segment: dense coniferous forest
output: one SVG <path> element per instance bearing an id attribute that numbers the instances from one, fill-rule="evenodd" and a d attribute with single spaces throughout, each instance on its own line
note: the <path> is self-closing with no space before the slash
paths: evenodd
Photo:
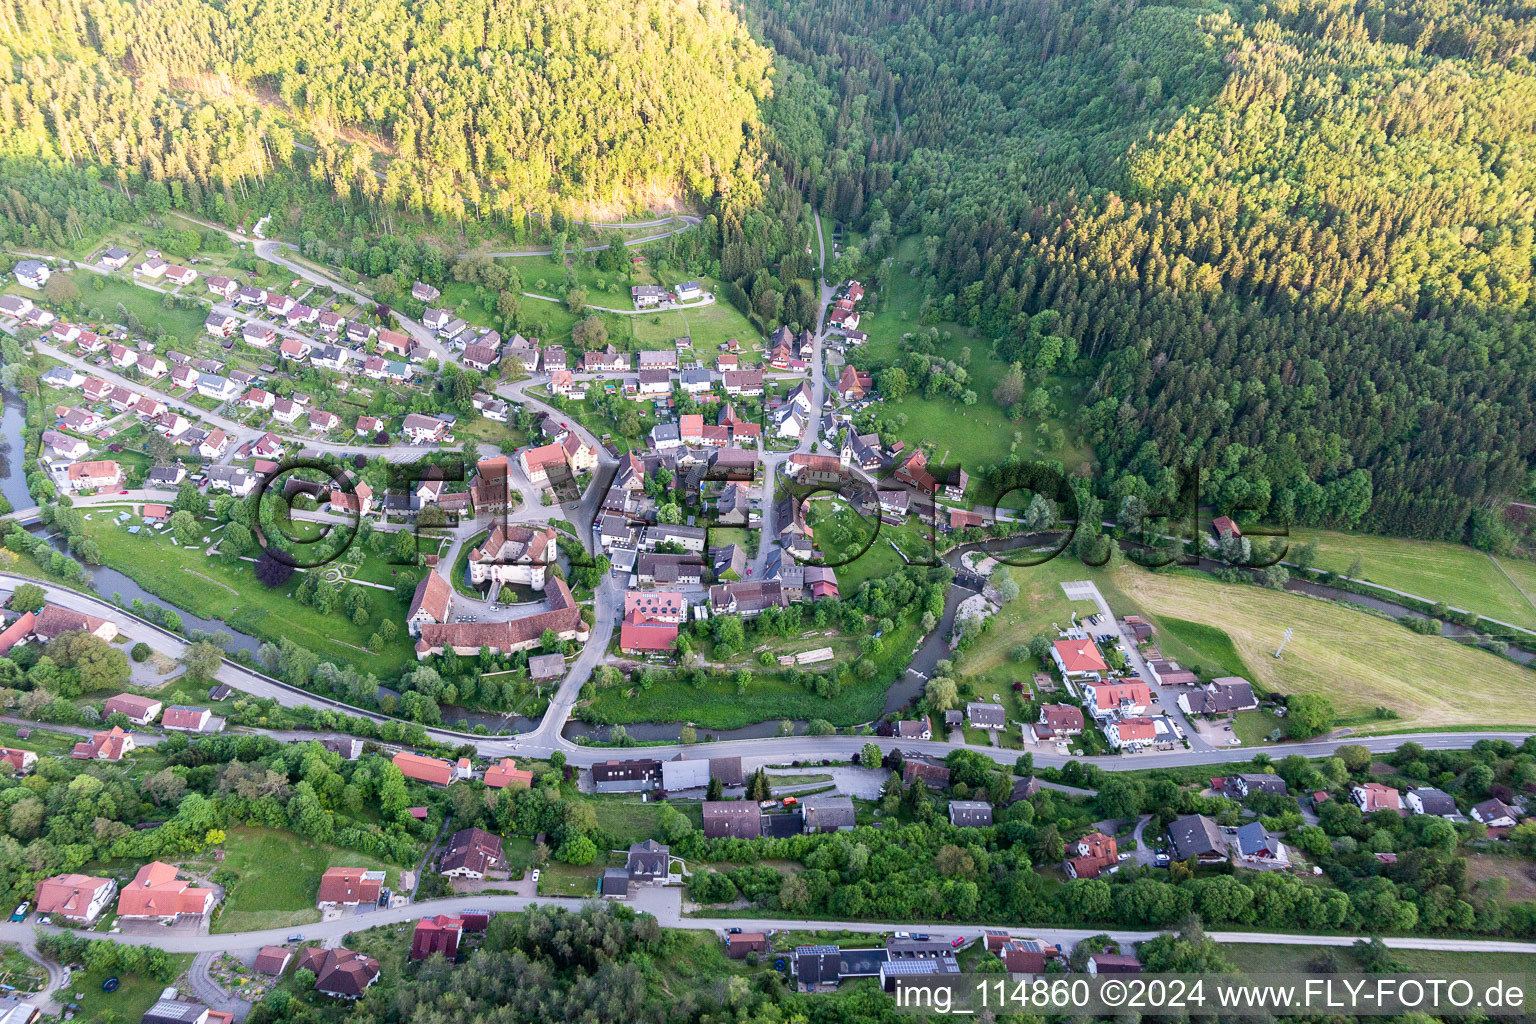
<path id="1" fill-rule="evenodd" d="M 301 3 L 290 0 L 171 0 L 153 5 L 107 0 L 8 0 L 0 6 L 0 49 L 5 51 L 0 113 L 0 154 L 36 160 L 87 163 L 212 190 L 245 190 L 293 162 L 295 141 L 315 152 L 312 173 L 342 199 L 374 199 L 441 216 L 487 218 L 558 209 L 623 213 L 666 197 L 709 198 L 754 186 L 756 105 L 768 90 L 769 55 L 722 4 L 651 0 L 455 0 L 449 3 Z"/>
<path id="2" fill-rule="evenodd" d="M 1089 395 L 1085 415 L 1106 492 L 1172 499 L 1176 469 L 1205 465 L 1208 496 L 1225 509 L 1245 503 L 1282 520 L 1454 539 L 1486 537 L 1495 507 L 1525 488 L 1536 430 L 1533 424 L 1532 232 L 1536 87 L 1529 64 L 1536 24 L 1518 5 L 1289 2 L 1284 4 L 988 2 L 941 6 L 912 0 L 765 0 L 751 5 L 755 29 L 780 55 L 774 96 L 767 105 L 771 150 L 793 184 L 866 236 L 863 254 L 876 285 L 900 235 L 923 235 L 929 319 L 978 326 L 996 340 L 994 358 L 1029 365 L 1042 335 L 1076 340 Z M 1029 330 L 1048 314 L 1051 331 Z"/>

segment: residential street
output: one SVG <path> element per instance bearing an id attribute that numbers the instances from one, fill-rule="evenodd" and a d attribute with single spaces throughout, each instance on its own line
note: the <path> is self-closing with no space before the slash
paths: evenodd
<path id="1" fill-rule="evenodd" d="M 197 935 L 167 930 L 162 934 L 112 936 L 115 941 L 158 947 L 174 953 L 251 950 L 266 944 L 283 945 L 292 934 L 302 934 L 304 939 L 332 946 L 351 932 L 380 926 L 413 923 L 418 919 L 440 913 L 454 914 L 480 907 L 501 912 L 525 910 L 532 905 L 579 907 L 584 901 L 572 898 L 476 894 L 410 904 L 307 925 L 227 934 Z M 654 915 L 662 927 L 704 930 L 720 933 L 733 926 L 748 931 L 796 929 L 840 930 L 876 934 L 897 929 L 918 929 L 930 933 L 937 942 L 955 938 L 976 939 L 984 928 L 1004 928 L 1070 949 L 1078 940 L 1103 933 L 1124 944 L 1156 938 L 1160 931 L 1092 928 L 1039 928 L 1001 923 L 959 925 L 941 921 L 816 921 L 774 918 L 688 916 L 683 912 L 681 888 L 641 886 L 630 903 L 636 910 Z M 1536 953 L 1536 942 L 1429 937 L 1388 937 L 1383 940 L 1389 948 L 1439 950 L 1468 953 Z M 1213 931 L 1206 933 L 1217 942 L 1348 946 L 1361 936 L 1323 936 L 1300 934 Z M 28 923 L 0 923 L 0 941 L 20 942 L 35 931 L 48 932 L 60 929 Z"/>

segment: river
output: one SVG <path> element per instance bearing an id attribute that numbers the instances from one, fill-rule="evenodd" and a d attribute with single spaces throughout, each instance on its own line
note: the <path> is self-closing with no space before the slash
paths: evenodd
<path id="1" fill-rule="evenodd" d="M 25 413 L 24 401 L 18 394 L 3 391 L 0 396 L 3 407 L 0 417 L 0 492 L 10 503 L 13 509 L 26 509 L 35 504 L 28 491 L 23 467 L 25 460 L 22 441 Z"/>

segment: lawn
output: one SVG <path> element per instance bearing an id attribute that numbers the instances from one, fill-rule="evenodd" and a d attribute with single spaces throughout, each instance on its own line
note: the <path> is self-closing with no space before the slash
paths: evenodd
<path id="1" fill-rule="evenodd" d="M 80 1005 L 75 1014 L 76 1018 L 89 1021 L 109 1019 L 121 1021 L 137 1021 L 160 997 L 161 993 L 168 983 L 138 975 L 86 970 L 74 972 L 71 976 L 71 983 L 60 995 L 61 1001 L 69 1001 L 69 996 Z M 170 954 L 171 959 L 176 965 L 178 976 L 184 974 L 191 966 L 196 954 Z M 102 991 L 102 983 L 111 976 L 119 977 L 120 985 L 112 994 Z"/>
<path id="2" fill-rule="evenodd" d="M 1341 718 L 1369 728 L 1483 725 L 1495 720 L 1505 727 L 1536 724 L 1536 713 L 1525 698 L 1536 680 L 1529 670 L 1489 653 L 1441 637 L 1416 634 L 1395 623 L 1342 605 L 1244 584 L 1225 584 L 1187 572 L 1151 573 L 1129 565 L 1113 574 L 1118 589 L 1147 613 L 1191 621 L 1221 623 L 1258 686 L 1284 693 L 1313 693 L 1329 697 Z M 1282 659 L 1272 657 L 1288 626 L 1294 630 Z M 1377 706 L 1393 710 L 1401 719 L 1387 722 L 1373 717 Z"/>
<path id="3" fill-rule="evenodd" d="M 739 311 L 720 295 L 714 303 L 706 306 L 614 318 L 624 321 L 617 331 L 610 325 L 610 337 L 629 338 L 628 348 L 635 350 L 668 348 L 679 337 L 691 337 L 694 355 L 703 363 L 712 363 L 718 352 L 718 346 L 728 340 L 737 339 L 745 346 L 760 340 L 761 334 Z"/>
<path id="4" fill-rule="evenodd" d="M 234 628 L 274 643 L 286 636 L 330 661 L 349 661 L 362 670 L 389 676 L 414 661 L 410 636 L 401 628 L 396 639 L 376 654 L 365 647 L 382 617 L 397 612 L 387 594 L 374 592 L 372 619 L 362 627 L 351 623 L 340 604 L 327 616 L 289 596 L 300 581 L 293 579 L 287 589 L 269 590 L 255 579 L 252 563 L 242 561 L 231 567 L 199 550 L 174 546 L 168 536 L 146 531 L 132 537 L 122 525 L 94 520 L 86 524 L 86 532 L 101 545 L 104 563 L 120 570 L 167 603 L 202 616 L 221 619 Z"/>
<path id="5" fill-rule="evenodd" d="M 488 328 L 501 321 L 494 311 L 495 294 L 489 289 L 466 282 L 451 282 L 446 284 L 439 299 L 440 307 L 453 310 L 456 315 L 474 326 Z M 486 292 L 486 300 L 482 301 L 477 292 Z M 486 301 L 492 303 L 488 307 Z"/>
<path id="6" fill-rule="evenodd" d="M 745 695 L 738 696 L 730 677 L 713 676 L 700 688 L 677 682 L 658 683 L 645 691 L 628 682 L 598 689 L 590 706 L 593 721 L 607 724 L 645 722 L 688 722 L 702 729 L 733 729 L 768 720 L 823 718 L 837 726 L 857 725 L 880 717 L 889 681 L 856 682 L 845 686 L 837 696 L 823 699 L 805 687 L 793 684 L 776 674 L 771 675 L 758 668 Z M 905 649 L 893 639 L 892 650 Z"/>
<path id="7" fill-rule="evenodd" d="M 1252 674 L 1228 635 L 1218 627 L 1168 616 L 1153 616 L 1156 629 L 1155 642 L 1163 655 L 1205 678 L 1228 675 L 1252 679 Z"/>
<path id="8" fill-rule="evenodd" d="M 217 933 L 295 926 L 320 921 L 320 911 L 314 906 L 322 873 L 331 866 L 349 866 L 388 871 L 386 885 L 398 885 L 400 868 L 355 852 L 301 838 L 290 832 L 253 827 L 236 827 L 229 830 L 223 848 L 226 859 L 216 864 L 208 853 L 200 859 L 215 868 L 217 878 L 227 886 L 224 908 L 212 928 Z"/>
<path id="9" fill-rule="evenodd" d="M 702 815 L 700 803 L 693 801 L 642 801 L 632 796 L 599 797 L 592 801 L 598 826 L 611 833 L 618 844 L 625 847 L 649 839 L 665 840 L 659 825 L 660 816 L 664 807 L 670 806 L 684 814 L 696 828 L 702 828 Z"/>
<path id="10" fill-rule="evenodd" d="M 1288 541 L 1291 554 L 1310 539 L 1319 542 L 1315 567 L 1344 575 L 1358 557 L 1365 579 L 1380 585 L 1526 627 L 1536 628 L 1536 607 L 1524 596 L 1510 575 L 1536 597 L 1536 566 L 1516 559 L 1495 560 L 1468 546 L 1442 542 L 1327 531 L 1293 529 Z M 1499 570 L 1502 564 L 1510 576 Z"/>
<path id="11" fill-rule="evenodd" d="M 623 858 L 610 855 L 600 855 L 593 865 L 578 866 L 552 861 L 542 867 L 537 894 L 547 896 L 575 896 L 579 897 L 596 896 L 598 889 L 598 883 L 604 868 L 623 866 Z"/>
<path id="12" fill-rule="evenodd" d="M 1232 722 L 1234 735 L 1247 747 L 1262 746 L 1268 742 L 1270 734 L 1279 728 L 1283 737 L 1285 733 L 1285 722 L 1268 709 L 1237 713 Z"/>
<path id="13" fill-rule="evenodd" d="M 913 562 L 928 564 L 936 562 L 935 546 L 928 524 L 919 516 L 911 516 L 898 527 L 889 526 L 877 518 L 859 516 L 842 496 L 830 497 L 823 493 L 811 500 L 810 522 L 815 530 L 818 544 L 826 555 L 826 563 L 837 572 L 840 592 L 852 593 L 865 581 L 886 576 L 910 564 L 892 545 L 896 545 Z"/>
<path id="14" fill-rule="evenodd" d="M 961 664 L 961 676 L 1007 687 L 1011 682 L 1047 668 L 1032 658 L 1020 664 L 1010 661 L 1010 651 L 1043 633 L 1055 640 L 1059 628 L 1067 628 L 1075 611 L 1080 616 L 1097 612 L 1096 605 L 1087 601 L 1069 601 L 1060 583 L 1081 580 L 1095 580 L 1113 608 L 1118 598 L 1107 572 L 1087 566 L 1066 554 L 1039 565 L 1025 567 L 1009 566 L 1009 575 L 1020 585 L 1020 596 L 993 618 L 991 628 L 976 639 L 964 654 Z"/>

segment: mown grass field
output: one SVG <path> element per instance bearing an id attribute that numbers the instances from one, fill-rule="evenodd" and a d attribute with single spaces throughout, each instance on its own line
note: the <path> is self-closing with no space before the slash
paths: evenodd
<path id="1" fill-rule="evenodd" d="M 1469 966 L 1469 955 L 1461 952 L 1407 949 L 1392 949 L 1391 957 L 1411 972 L 1456 975 L 1464 974 L 1470 970 L 1478 973 L 1510 975 L 1524 974 L 1529 976 L 1536 972 L 1536 955 L 1513 953 L 1477 953 L 1474 966 Z M 1358 971 L 1358 964 L 1348 947 L 1331 947 L 1260 943 L 1222 944 L 1223 951 L 1239 969 L 1249 973 L 1280 973 L 1306 970 L 1307 965 L 1325 949 L 1331 949 L 1342 972 Z"/>
<path id="2" fill-rule="evenodd" d="M 599 797 L 593 802 L 598 826 L 611 833 L 620 844 L 625 846 L 649 839 L 666 840 L 659 825 L 662 808 L 670 806 L 682 813 L 697 828 L 702 828 L 702 810 L 698 801 L 643 802 L 636 796 L 619 796 Z"/>
<path id="3" fill-rule="evenodd" d="M 1293 529 L 1289 541 L 1291 553 L 1312 539 L 1318 542 L 1316 568 L 1346 575 L 1356 558 L 1360 560 L 1364 578 L 1371 582 L 1526 627 L 1536 628 L 1536 607 L 1500 569 L 1500 564 L 1536 597 L 1536 565 L 1515 558 L 1496 562 L 1484 553 L 1461 544 L 1328 531 Z"/>
<path id="4" fill-rule="evenodd" d="M 1530 671 L 1495 655 L 1436 636 L 1418 635 L 1390 621 L 1341 605 L 1244 584 L 1224 584 L 1189 573 L 1154 574 L 1128 566 L 1113 574 L 1116 587 L 1147 614 L 1221 626 L 1259 686 L 1285 693 L 1312 693 L 1327 696 L 1342 718 L 1363 731 L 1442 726 L 1536 724 L 1536 714 L 1527 698 L 1536 679 Z M 1271 656 L 1288 626 L 1295 630 L 1281 660 Z M 1399 720 L 1377 720 L 1372 713 L 1380 706 L 1398 713 Z"/>
<path id="5" fill-rule="evenodd" d="M 205 853 L 198 864 L 238 876 L 227 892 L 224 908 L 212 929 L 219 933 L 295 926 L 319 921 L 321 915 L 315 904 L 321 875 L 332 866 L 348 866 L 387 871 L 386 884 L 393 888 L 399 882 L 400 868 L 356 852 L 308 840 L 290 832 L 254 827 L 236 827 L 227 831 L 224 862 L 215 865 L 211 856 Z"/>
<path id="6" fill-rule="evenodd" d="M 1218 627 L 1204 623 L 1192 622 L 1171 616 L 1154 616 L 1154 624 L 1157 628 L 1155 642 L 1165 657 L 1178 662 L 1181 667 L 1197 672 L 1204 678 L 1229 675 L 1251 678 L 1250 671 L 1229 636 Z"/>
<path id="7" fill-rule="evenodd" d="M 614 318 L 625 322 L 617 333 L 610 324 L 610 340 L 617 336 L 629 339 L 628 347 L 636 350 L 667 348 L 677 337 L 691 337 L 694 355 L 703 363 L 712 363 L 721 343 L 733 338 L 741 342 L 744 348 L 759 341 L 762 336 L 744 316 L 720 294 L 713 304 L 698 307 Z"/>
<path id="8" fill-rule="evenodd" d="M 41 758 L 51 755 L 65 755 L 71 751 L 78 738 L 69 734 L 52 731 L 42 726 L 31 726 L 28 738 L 24 740 L 18 738 L 18 726 L 8 723 L 0 723 L 0 746 L 33 751 Z"/>
<path id="9" fill-rule="evenodd" d="M 271 591 L 256 580 L 252 563 L 238 562 L 234 567 L 204 555 L 203 550 L 172 546 L 168 535 L 144 531 L 135 537 L 127 533 L 125 525 L 94 519 L 86 524 L 86 533 L 100 544 L 105 564 L 119 570 L 170 605 L 205 617 L 222 619 L 236 629 L 275 643 L 285 636 L 319 654 L 322 659 L 355 664 L 361 670 L 389 676 L 415 660 L 408 632 L 401 628 L 396 639 L 379 651 L 368 650 L 369 639 L 385 616 L 399 616 L 394 595 L 373 591 L 373 613 L 366 626 L 353 625 L 340 604 L 327 616 L 289 596 L 300 583 L 297 573 L 286 587 Z"/>

